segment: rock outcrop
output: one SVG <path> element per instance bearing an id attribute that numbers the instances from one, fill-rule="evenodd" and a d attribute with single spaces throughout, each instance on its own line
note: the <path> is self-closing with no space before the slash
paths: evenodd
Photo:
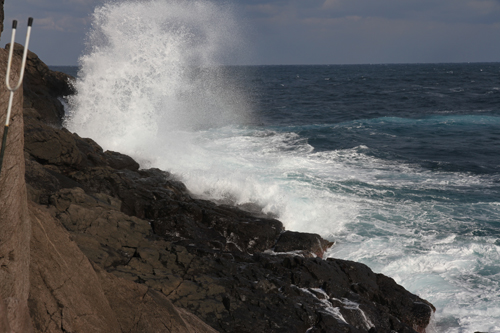
<path id="1" fill-rule="evenodd" d="M 318 235 L 285 231 L 281 222 L 270 216 L 258 215 L 233 207 L 193 198 L 186 187 L 167 172 L 156 169 L 143 170 L 131 157 L 115 152 L 105 151 L 94 141 L 49 124 L 37 109 L 25 104 L 24 116 L 25 124 L 26 178 L 30 199 L 48 224 L 58 227 L 73 244 L 74 253 L 67 258 L 77 262 L 83 259 L 87 277 L 104 292 L 104 296 L 96 292 L 90 299 L 107 299 L 111 309 L 87 313 L 97 322 L 99 313 L 112 312 L 122 332 L 136 326 L 135 331 L 154 331 L 149 325 L 155 321 L 129 317 L 131 305 L 139 313 L 147 312 L 161 319 L 169 314 L 189 324 L 195 315 L 216 330 L 222 332 L 424 332 L 434 308 L 430 303 L 410 293 L 386 276 L 373 273 L 366 265 L 338 259 L 322 259 L 323 254 L 332 244 Z M 57 323 L 74 318 L 62 327 L 83 327 L 79 321 L 86 310 L 71 310 L 74 304 L 69 295 L 63 293 L 64 287 L 59 287 L 62 299 L 52 304 L 68 304 L 63 306 L 50 305 Z M 39 304 L 31 308 L 34 313 L 45 313 L 49 305 Z M 50 290 L 63 282 L 46 280 Z M 35 320 L 35 328 L 47 322 L 46 318 Z M 38 298 L 33 291 L 29 304 L 35 304 Z M 40 82 L 33 79 L 25 84 L 25 90 L 31 89 L 30 82 Z M 38 278 L 33 270 L 32 284 Z M 54 297 L 45 291 L 47 299 Z M 76 244 L 83 255 L 77 254 Z M 33 226 L 34 235 L 39 227 Z M 57 94 L 49 91 L 49 97 Z"/>

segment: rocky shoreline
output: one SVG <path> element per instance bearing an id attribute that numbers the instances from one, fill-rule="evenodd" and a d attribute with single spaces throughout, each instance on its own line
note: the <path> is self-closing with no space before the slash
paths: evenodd
<path id="1" fill-rule="evenodd" d="M 31 230 L 28 306 L 33 332 L 368 332 L 424 332 L 435 309 L 430 303 L 410 293 L 386 276 L 374 273 L 365 265 L 350 261 L 321 257 L 332 244 L 318 235 L 285 231 L 282 222 L 268 216 L 259 216 L 238 208 L 192 197 L 186 187 L 167 172 L 157 169 L 143 169 L 130 157 L 117 152 L 105 151 L 92 139 L 79 137 L 61 126 L 63 108 L 58 98 L 75 92 L 68 83 L 72 79 L 63 73 L 51 71 L 34 53 L 30 52 L 24 82 L 24 101 L 18 113 L 24 121 L 24 152 L 11 152 L 8 158 L 24 154 L 27 208 Z M 22 45 L 15 48 L 17 58 L 22 53 Z M 2 291 L 3 300 L 11 297 Z M 9 208 L 0 204 L 0 212 Z M 1 224 L 9 223 L 2 217 Z"/>

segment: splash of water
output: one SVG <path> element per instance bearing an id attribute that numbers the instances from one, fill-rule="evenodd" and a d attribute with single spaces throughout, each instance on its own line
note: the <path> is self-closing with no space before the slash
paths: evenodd
<path id="1" fill-rule="evenodd" d="M 94 139 L 107 149 L 122 151 L 147 161 L 151 157 L 144 153 L 144 147 L 158 144 L 158 140 L 166 142 L 174 131 L 194 129 L 247 121 L 250 117 L 245 96 L 235 87 L 230 85 L 224 68 L 218 65 L 229 62 L 243 46 L 238 25 L 230 7 L 220 5 L 207 1 L 165 1 L 153 0 L 149 1 L 136 1 L 112 2 L 97 8 L 93 15 L 93 24 L 87 40 L 87 53 L 80 58 L 81 69 L 76 84 L 77 95 L 69 98 L 70 111 L 65 122 L 67 128 Z"/>
<path id="2" fill-rule="evenodd" d="M 278 214 L 290 229 L 329 234 L 351 218 L 352 206 L 336 195 L 300 185 L 302 180 L 293 181 L 291 190 L 289 177 L 294 177 L 296 167 L 300 167 L 301 160 L 284 162 L 291 154 L 281 154 L 281 148 L 307 153 L 312 149 L 309 145 L 295 142 L 293 135 L 271 135 L 238 128 L 237 124 L 248 122 L 252 117 L 248 98 L 226 72 L 227 68 L 220 66 L 241 44 L 241 36 L 231 9 L 208 1 L 163 1 L 153 0 L 109 3 L 95 10 L 93 25 L 88 37 L 88 52 L 80 58 L 81 68 L 76 84 L 77 95 L 70 97 L 70 108 L 65 123 L 66 127 L 84 137 L 91 137 L 106 149 L 119 151 L 135 158 L 144 167 L 158 167 L 172 172 L 182 179 L 193 193 L 221 200 L 230 200 L 235 204 L 252 202 L 264 207 L 264 212 Z M 336 227 L 330 225 L 332 215 L 338 217 Z M 312 203 L 310 197 L 319 198 L 327 196 Z M 346 203 L 350 208 L 342 210 Z"/>

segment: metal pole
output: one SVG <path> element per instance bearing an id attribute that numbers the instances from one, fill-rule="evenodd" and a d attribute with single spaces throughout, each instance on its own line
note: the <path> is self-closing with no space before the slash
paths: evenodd
<path id="1" fill-rule="evenodd" d="M 8 59 L 7 70 L 6 74 L 5 81 L 7 88 L 10 92 L 7 112 L 2 141 L 2 144 L 0 152 L 0 176 L 3 163 L 4 154 L 7 141 L 7 137 L 9 126 L 12 107 L 14 93 L 21 86 L 24 75 L 24 71 L 27 57 L 32 24 L 33 24 L 33 19 L 31 16 L 28 20 L 28 26 L 21 67 L 20 72 L 20 76 L 17 83 L 13 88 L 10 84 L 10 73 L 14 48 L 15 37 L 17 25 L 17 20 L 13 20 L 12 30 L 12 34 L 10 46 Z"/>

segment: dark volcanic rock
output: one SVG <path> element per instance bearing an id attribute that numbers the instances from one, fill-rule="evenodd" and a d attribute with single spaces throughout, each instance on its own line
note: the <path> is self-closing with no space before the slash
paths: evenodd
<path id="1" fill-rule="evenodd" d="M 58 166 L 71 166 L 80 164 L 82 161 L 82 154 L 76 144 L 74 136 L 65 128 L 57 129 L 40 122 L 27 118 L 25 129 L 25 151 L 29 153 L 33 158 L 43 163 Z"/>
<path id="2" fill-rule="evenodd" d="M 127 169 L 133 171 L 137 171 L 139 168 L 139 164 L 129 156 L 116 152 L 110 151 L 106 151 L 105 154 L 108 165 L 114 169 L 121 170 L 123 169 Z"/>
<path id="3" fill-rule="evenodd" d="M 76 243 L 72 240 L 73 236 L 55 219 L 50 216 L 45 209 L 30 202 L 30 216 L 32 224 L 31 251 L 29 308 L 32 322 L 37 333 L 89 332 L 115 333 L 124 332 L 183 332 L 187 333 L 200 332 L 216 332 L 193 315 L 182 309 L 176 308 L 166 296 L 143 284 L 139 284 L 115 276 L 101 269 L 87 258 Z M 16 330 L 16 332 L 30 332 L 27 330 Z M 81 201 L 82 197 L 77 196 L 76 201 Z M 86 206 L 90 202 L 81 202 Z"/>
<path id="4" fill-rule="evenodd" d="M 312 254 L 321 258 L 323 258 L 323 255 L 326 250 L 331 247 L 334 243 L 323 239 L 317 234 L 294 232 L 290 231 L 286 231 L 282 233 L 277 242 L 274 249 L 275 252 L 285 252 L 298 251 L 299 253 Z"/>
<path id="5" fill-rule="evenodd" d="M 168 296 L 175 305 L 189 310 L 218 330 L 224 332 L 303 332 L 310 328 L 312 332 L 365 332 L 375 326 L 379 332 L 414 332 L 412 327 L 426 327 L 433 307 L 429 303 L 409 293 L 391 279 L 380 274 L 374 274 L 367 266 L 353 262 L 334 259 L 320 260 L 287 255 L 271 255 L 257 252 L 252 255 L 238 251 L 231 251 L 215 246 L 211 247 L 192 240 L 184 241 L 168 241 L 154 235 L 148 222 L 119 212 L 113 198 L 101 195 L 99 199 L 88 195 L 81 189 L 64 189 L 52 197 L 54 215 L 64 224 L 87 257 L 104 269 L 120 277 L 144 284 Z"/>
<path id="6" fill-rule="evenodd" d="M 96 143 L 41 120 L 52 117 L 50 113 L 31 108 L 31 103 L 24 113 L 26 132 L 26 179 L 31 200 L 47 208 L 53 218 L 65 227 L 80 249 L 93 264 L 98 275 L 113 274 L 117 280 L 107 277 L 103 284 L 104 291 L 117 309 L 130 306 L 135 299 L 164 308 L 171 302 L 177 307 L 188 310 L 220 332 L 424 332 L 434 308 L 430 303 L 410 293 L 386 276 L 373 273 L 367 266 L 350 261 L 320 258 L 332 244 L 318 235 L 285 231 L 280 221 L 264 216 L 257 216 L 234 207 L 193 198 L 185 186 L 168 173 L 157 169 L 139 170 L 139 165 L 131 157 L 115 152 L 105 151 Z M 64 91 L 56 82 L 49 83 L 48 78 L 65 81 L 38 64 L 31 82 L 43 82 L 47 101 L 37 105 L 48 105 Z M 149 331 L 148 323 L 139 318 L 133 323 L 124 314 L 119 325 L 123 328 L 137 325 Z M 117 300 L 112 288 L 129 290 L 127 300 Z"/>

